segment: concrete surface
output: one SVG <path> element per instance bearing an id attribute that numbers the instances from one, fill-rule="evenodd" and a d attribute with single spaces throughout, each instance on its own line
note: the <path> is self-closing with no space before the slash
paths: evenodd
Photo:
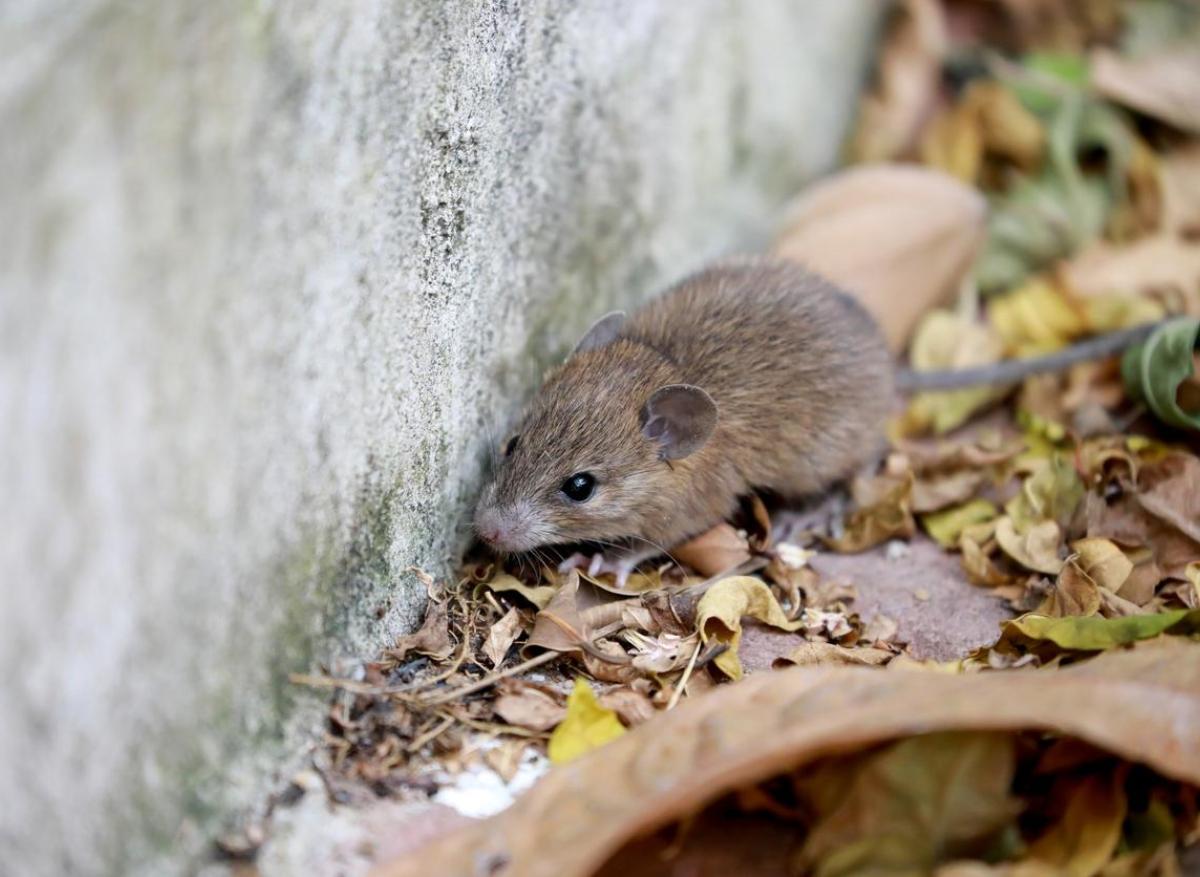
<path id="1" fill-rule="evenodd" d="M 113 0 L 9 0 L 0 7 L 0 478 L 0 863 L 13 875 L 186 872 L 218 826 L 269 788 L 320 717 L 323 698 L 286 684 L 288 671 L 346 669 L 418 618 L 423 593 L 407 567 L 441 568 L 458 548 L 486 445 L 545 366 L 596 316 L 729 249 L 760 244 L 778 206 L 805 178 L 832 164 L 862 74 L 878 5 L 865 0 L 700 0 L 685 4 L 660 0 L 366 0 L 355 4 L 290 0 L 130 3 Z"/>

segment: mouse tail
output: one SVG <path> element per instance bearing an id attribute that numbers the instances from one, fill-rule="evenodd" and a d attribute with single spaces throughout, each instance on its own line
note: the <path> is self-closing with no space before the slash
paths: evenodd
<path id="1" fill-rule="evenodd" d="M 897 376 L 896 383 L 898 390 L 909 394 L 926 391 L 953 390 L 979 386 L 1017 383 L 1033 375 L 1061 371 L 1078 363 L 1097 360 L 1116 354 L 1144 340 L 1153 331 L 1168 321 L 1164 320 L 1145 324 L 1097 336 L 1043 356 L 1021 359 L 1014 359 L 972 368 L 934 371 L 916 371 L 902 368 Z"/>

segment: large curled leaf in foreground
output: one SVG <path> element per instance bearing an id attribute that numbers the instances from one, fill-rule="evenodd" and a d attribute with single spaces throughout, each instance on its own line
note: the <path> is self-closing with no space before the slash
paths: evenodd
<path id="1" fill-rule="evenodd" d="M 689 816 L 724 795 L 794 771 L 832 752 L 851 754 L 885 742 L 942 731 L 1005 732 L 1047 728 L 1128 761 L 1143 763 L 1164 777 L 1184 783 L 1200 784 L 1200 646 L 1182 639 L 1169 639 L 1107 654 L 1064 670 L 960 675 L 861 668 L 800 668 L 758 675 L 690 701 L 641 725 L 599 751 L 553 771 L 503 813 L 433 842 L 407 859 L 379 867 L 377 877 L 406 877 L 433 873 L 454 877 L 478 874 L 484 862 L 490 874 L 529 877 L 581 877 L 592 874 L 631 840 Z"/>
<path id="2" fill-rule="evenodd" d="M 1155 330 L 1145 342 L 1128 350 L 1122 359 L 1122 373 L 1128 393 L 1135 399 L 1144 401 L 1161 421 L 1177 428 L 1200 430 L 1200 411 L 1184 409 L 1179 402 L 1178 395 L 1181 385 L 1195 374 L 1194 355 L 1200 348 L 1200 320 L 1181 318 L 1167 323 Z"/>

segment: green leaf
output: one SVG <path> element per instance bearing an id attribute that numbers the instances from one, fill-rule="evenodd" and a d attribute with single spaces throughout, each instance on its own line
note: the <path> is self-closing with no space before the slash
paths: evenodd
<path id="1" fill-rule="evenodd" d="M 1182 383 L 1194 374 L 1193 354 L 1200 346 L 1200 319 L 1180 318 L 1169 322 L 1155 330 L 1146 341 L 1129 349 L 1122 359 L 1121 371 L 1127 391 L 1132 398 L 1146 403 L 1158 419 L 1167 424 L 1178 428 L 1200 430 L 1200 411 L 1186 411 L 1178 404 L 1177 393 Z"/>
<path id="2" fill-rule="evenodd" d="M 1078 54 L 1054 53 L 1029 53 L 1022 60 L 1022 67 L 1030 75 L 1016 78 L 1008 83 L 1016 95 L 1029 110 L 1039 114 L 1046 114 L 1053 110 L 1061 98 L 1064 86 L 1080 90 L 1088 84 L 1090 73 L 1086 58 Z"/>
<path id="3" fill-rule="evenodd" d="M 1112 618 L 1074 616 L 1059 618 L 1029 614 L 1005 623 L 1002 639 L 1009 638 L 1014 634 L 1034 640 L 1048 641 L 1062 648 L 1083 651 L 1099 651 L 1156 636 L 1165 632 L 1188 634 L 1200 631 L 1200 610 L 1181 609 L 1157 614 L 1136 615 Z"/>
<path id="4" fill-rule="evenodd" d="M 921 516 L 920 520 L 927 533 L 944 548 L 951 549 L 957 546 L 962 531 L 971 525 L 991 520 L 997 516 L 996 505 L 987 499 L 977 498 L 958 505 Z"/>

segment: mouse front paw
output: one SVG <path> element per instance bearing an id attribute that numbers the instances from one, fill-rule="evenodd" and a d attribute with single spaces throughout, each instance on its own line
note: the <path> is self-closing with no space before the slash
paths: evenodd
<path id="1" fill-rule="evenodd" d="M 625 587 L 632 572 L 643 561 L 657 553 L 657 550 L 629 550 L 606 556 L 602 551 L 589 555 L 579 552 L 574 553 L 559 565 L 559 571 L 564 573 L 572 569 L 584 570 L 588 576 L 593 577 L 609 574 L 614 575 L 617 587 Z"/>

